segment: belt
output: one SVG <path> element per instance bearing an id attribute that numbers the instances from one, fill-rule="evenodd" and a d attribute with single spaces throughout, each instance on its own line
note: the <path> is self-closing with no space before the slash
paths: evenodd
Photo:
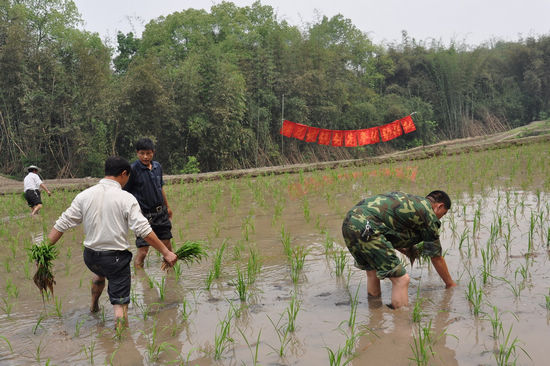
<path id="1" fill-rule="evenodd" d="M 151 209 L 143 212 L 146 213 L 159 213 L 163 211 L 164 207 L 163 205 L 159 205 L 159 206 L 154 207 Z"/>
<path id="2" fill-rule="evenodd" d="M 127 252 L 127 250 L 113 250 L 97 251 L 86 247 L 84 250 L 88 252 L 90 254 L 96 256 L 112 256 L 119 255 L 125 252 Z"/>

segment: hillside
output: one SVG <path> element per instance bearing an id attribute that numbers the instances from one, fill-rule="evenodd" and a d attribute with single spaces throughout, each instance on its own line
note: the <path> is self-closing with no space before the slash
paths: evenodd
<path id="1" fill-rule="evenodd" d="M 503 148 L 509 146 L 526 144 L 543 141 L 550 141 L 550 120 L 533 122 L 528 125 L 504 132 L 491 135 L 444 141 L 435 144 L 392 153 L 370 158 L 339 161 L 334 161 L 311 164 L 300 164 L 249 169 L 223 171 L 194 174 L 174 175 L 165 175 L 165 181 L 169 183 L 181 183 L 197 181 L 237 178 L 245 176 L 257 176 L 271 174 L 296 173 L 300 171 L 311 171 L 321 169 L 350 166 L 359 166 L 367 164 L 377 164 L 389 161 L 399 161 L 423 159 L 443 154 L 452 155 L 467 151 L 477 151 Z M 43 181 L 51 190 L 62 189 L 70 189 L 81 190 L 94 184 L 100 179 L 87 177 L 74 179 L 52 179 Z M 22 182 L 0 176 L 0 194 L 22 193 Z"/>

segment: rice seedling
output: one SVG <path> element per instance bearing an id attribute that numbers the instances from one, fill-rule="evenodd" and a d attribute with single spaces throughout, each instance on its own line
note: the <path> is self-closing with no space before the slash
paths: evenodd
<path id="1" fill-rule="evenodd" d="M 200 262 L 203 258 L 207 256 L 207 252 L 203 248 L 204 243 L 197 241 L 186 241 L 174 252 L 178 258 L 178 260 L 183 260 L 188 266 L 194 262 Z M 170 268 L 164 261 L 161 269 L 164 269 Z"/>
<path id="2" fill-rule="evenodd" d="M 1 335 L 0 334 L 0 339 L 4 340 L 8 347 L 10 351 L 10 353 L 13 353 L 13 349 L 11 344 L 9 340 L 5 336 Z"/>
<path id="3" fill-rule="evenodd" d="M 45 319 L 46 315 L 42 313 L 41 313 L 38 318 L 36 322 L 33 326 L 32 330 L 33 334 L 35 334 L 36 335 L 38 328 L 43 328 L 43 326 L 41 324 L 44 319 Z"/>
<path id="4" fill-rule="evenodd" d="M 425 315 L 422 309 L 423 309 L 423 304 L 428 300 L 425 298 L 421 297 L 417 297 L 417 298 L 414 304 L 412 314 L 412 321 L 415 323 L 420 323 L 420 322 L 424 316 Z"/>
<path id="5" fill-rule="evenodd" d="M 221 245 L 216 252 L 214 257 L 213 266 L 213 278 L 217 280 L 220 276 L 221 272 L 221 266 L 224 250 L 225 252 L 226 244 L 227 240 L 224 240 Z"/>
<path id="6" fill-rule="evenodd" d="M 25 279 L 29 280 L 31 278 L 30 275 L 30 262 L 26 260 L 27 261 L 23 261 L 23 270 Z"/>
<path id="7" fill-rule="evenodd" d="M 249 234 L 255 232 L 255 228 L 254 224 L 253 219 L 254 218 L 252 213 L 248 213 L 250 214 L 246 216 L 243 219 L 241 226 L 242 233 L 244 240 L 248 242 L 249 240 Z"/>
<path id="8" fill-rule="evenodd" d="M 497 339 L 503 328 L 502 327 L 502 319 L 499 312 L 498 308 L 495 306 L 492 307 L 493 313 L 493 315 L 487 314 L 488 320 L 490 321 L 492 329 L 492 335 L 495 340 Z"/>
<path id="9" fill-rule="evenodd" d="M 209 291 L 211 288 L 211 286 L 215 276 L 215 273 L 213 269 L 210 269 L 207 276 L 205 280 L 205 289 Z"/>
<path id="10" fill-rule="evenodd" d="M 458 246 L 459 250 L 461 250 L 464 242 L 466 242 L 468 245 L 469 248 L 469 228 L 466 227 L 460 237 Z"/>
<path id="11" fill-rule="evenodd" d="M 150 289 L 154 289 L 155 287 L 155 280 L 151 277 L 147 277 L 147 281 Z"/>
<path id="12" fill-rule="evenodd" d="M 242 253 L 245 247 L 244 243 L 242 240 L 238 240 L 234 247 L 233 248 L 233 255 L 232 260 L 234 260 L 236 262 L 240 261 L 242 256 Z"/>
<path id="13" fill-rule="evenodd" d="M 41 359 L 41 355 L 43 351 L 44 347 L 43 348 L 42 343 L 43 339 L 42 338 L 37 346 L 36 344 L 36 347 L 34 355 L 35 360 L 39 363 L 40 363 Z"/>
<path id="14" fill-rule="evenodd" d="M 189 319 L 191 312 L 189 301 L 184 297 L 182 300 L 180 308 L 180 313 L 182 320 L 182 322 L 186 322 Z"/>
<path id="15" fill-rule="evenodd" d="M 291 259 L 292 255 L 292 250 L 290 242 L 291 242 L 290 236 L 289 232 L 285 230 L 284 224 L 282 225 L 281 226 L 281 241 L 283 245 L 284 254 L 286 255 L 288 259 Z"/>
<path id="16" fill-rule="evenodd" d="M 252 285 L 255 281 L 258 274 L 260 273 L 261 269 L 261 263 L 259 257 L 258 250 L 252 247 L 249 247 L 249 255 L 247 263 L 247 275 L 248 283 Z"/>
<path id="17" fill-rule="evenodd" d="M 181 264 L 180 262 L 176 262 L 173 267 L 174 272 L 177 283 L 180 280 L 183 273 L 183 268 L 182 270 Z"/>
<path id="18" fill-rule="evenodd" d="M 520 264 L 520 266 L 516 269 L 515 274 L 515 278 L 519 277 L 518 276 L 518 275 L 521 276 L 521 283 L 523 284 L 528 280 L 529 272 L 529 260 L 527 256 L 525 266 L 524 264 Z"/>
<path id="19" fill-rule="evenodd" d="M 513 294 L 516 298 L 519 298 L 524 287 L 524 283 L 518 283 L 517 280 L 517 275 L 514 279 L 514 282 L 503 277 L 494 277 L 506 283 Z"/>
<path id="20" fill-rule="evenodd" d="M 230 183 L 231 201 L 231 203 L 234 209 L 237 209 L 240 205 L 240 192 L 235 183 L 235 181 L 232 181 L 231 185 Z"/>
<path id="21" fill-rule="evenodd" d="M 6 291 L 7 295 L 11 297 L 16 298 L 19 296 L 19 290 L 16 285 L 16 284 L 12 282 L 11 278 L 6 278 Z"/>
<path id="22" fill-rule="evenodd" d="M 296 328 L 296 319 L 301 306 L 301 302 L 296 298 L 296 294 L 294 293 L 293 292 L 288 308 L 287 306 L 286 312 L 288 319 L 287 328 L 289 332 L 294 332 Z"/>
<path id="23" fill-rule="evenodd" d="M 36 262 L 37 266 L 37 271 L 33 278 L 34 282 L 40 291 L 43 299 L 45 292 L 48 297 L 47 289 L 53 296 L 53 286 L 55 283 L 54 277 L 51 271 L 53 266 L 52 262 L 58 255 L 57 247 L 53 245 L 49 245 L 46 241 L 41 244 L 32 246 L 29 251 L 29 256 L 30 260 Z"/>
<path id="24" fill-rule="evenodd" d="M 507 222 L 507 233 L 503 235 L 505 240 L 504 242 L 504 246 L 506 250 L 506 255 L 508 256 L 510 252 L 511 239 L 511 229 L 510 222 Z"/>
<path id="25" fill-rule="evenodd" d="M 242 336 L 249 349 L 251 352 L 252 359 L 252 363 L 250 363 L 254 366 L 258 365 L 258 357 L 260 341 L 261 333 L 261 328 L 259 331 L 254 348 L 254 350 L 244 333 L 240 328 L 237 328 L 239 332 Z"/>
<path id="26" fill-rule="evenodd" d="M 533 212 L 531 212 L 529 227 L 528 236 L 528 246 L 527 253 L 532 253 L 533 251 L 533 240 L 534 232 L 536 221 L 536 217 L 533 216 Z"/>
<path id="27" fill-rule="evenodd" d="M 285 203 L 284 198 L 278 198 L 274 206 L 274 211 L 272 219 L 272 225 L 274 225 L 279 219 L 282 215 L 282 212 L 285 206 Z"/>
<path id="28" fill-rule="evenodd" d="M 303 246 L 298 246 L 292 249 L 293 267 L 295 267 L 297 271 L 302 271 L 304 267 L 306 256 L 311 251 Z"/>
<path id="29" fill-rule="evenodd" d="M 12 254 L 12 259 L 14 259 L 16 258 L 17 250 L 17 243 L 14 241 L 10 241 L 9 246 L 10 249 Z"/>
<path id="30" fill-rule="evenodd" d="M 160 354 L 166 350 L 170 350 L 177 351 L 173 345 L 168 342 L 163 342 L 159 343 L 157 331 L 157 323 L 156 320 L 150 331 L 146 332 L 140 329 L 140 331 L 147 341 L 146 348 L 147 355 L 150 362 L 155 363 L 160 358 Z"/>
<path id="31" fill-rule="evenodd" d="M 139 303 L 136 303 L 136 307 L 140 309 L 142 317 L 144 321 L 148 319 L 152 312 L 154 308 L 159 306 L 162 304 L 157 303 L 153 303 L 149 304 L 141 303 L 137 302 Z M 103 308 L 102 311 L 104 311 Z"/>
<path id="32" fill-rule="evenodd" d="M 160 281 L 158 281 L 154 280 L 154 281 L 159 292 L 159 297 L 161 302 L 163 302 L 165 300 L 166 292 L 166 277 L 164 276 L 162 276 Z"/>
<path id="33" fill-rule="evenodd" d="M 346 350 L 340 347 L 335 351 L 327 347 L 325 347 L 328 353 L 329 365 L 332 366 L 344 366 L 348 364 L 353 360 L 351 359 L 346 359 Z"/>
<path id="34" fill-rule="evenodd" d="M 310 213 L 309 202 L 306 197 L 305 195 L 304 198 L 302 200 L 303 212 L 304 218 L 307 223 L 309 223 L 310 219 Z"/>
<path id="35" fill-rule="evenodd" d="M 347 257 L 346 252 L 344 249 L 340 248 L 333 252 L 333 258 L 335 265 L 335 273 L 337 277 L 341 277 L 343 273 L 347 262 Z"/>
<path id="36" fill-rule="evenodd" d="M 2 297 L 2 304 L 0 304 L 0 307 L 9 319 L 13 309 L 13 303 L 10 302 L 9 299 L 10 298 Z"/>
<path id="37" fill-rule="evenodd" d="M 468 289 L 466 293 L 466 297 L 472 306 L 472 310 L 475 317 L 480 314 L 483 298 L 483 292 L 481 288 L 482 287 L 478 287 L 475 277 L 471 277 L 470 281 L 468 284 Z"/>
<path id="38" fill-rule="evenodd" d="M 494 355 L 496 363 L 499 366 L 515 365 L 518 357 L 517 352 L 518 349 L 522 351 L 529 358 L 531 358 L 524 348 L 519 344 L 520 340 L 516 337 L 513 339 L 511 339 L 511 334 L 513 326 L 511 326 L 506 334 L 502 333 L 503 337 L 500 344 L 496 348 Z"/>
<path id="39" fill-rule="evenodd" d="M 218 186 L 215 194 L 214 194 L 212 199 L 210 200 L 208 206 L 209 204 L 210 211 L 212 214 L 216 212 L 216 209 L 221 199 L 222 195 L 222 191 L 221 187 Z"/>
<path id="40" fill-rule="evenodd" d="M 110 355 L 108 359 L 108 361 L 106 358 L 105 363 L 106 365 L 113 366 L 114 364 L 114 358 L 120 348 L 116 348 Z"/>
<path id="41" fill-rule="evenodd" d="M 104 324 L 106 320 L 106 317 L 105 306 L 101 305 L 100 308 L 99 315 L 101 323 Z"/>
<path id="42" fill-rule="evenodd" d="M 409 345 L 413 353 L 413 358 L 408 359 L 412 361 L 417 365 L 428 365 L 429 361 L 435 353 L 432 346 L 433 344 L 432 322 L 431 319 L 426 326 L 422 326 L 419 322 L 418 326 L 417 331 L 413 333 L 413 344 Z"/>
<path id="43" fill-rule="evenodd" d="M 324 254 L 327 255 L 333 250 L 334 246 L 334 239 L 329 235 L 328 231 L 326 232 L 325 233 L 325 240 L 323 243 L 324 250 Z"/>
<path id="44" fill-rule="evenodd" d="M 231 325 L 231 321 L 233 317 L 233 312 L 231 309 L 227 314 L 225 318 L 218 324 L 219 330 L 215 335 L 214 344 L 214 352 L 213 356 L 214 360 L 220 360 L 223 354 L 228 348 L 230 344 L 234 342 L 234 340 L 230 335 Z"/>
<path id="45" fill-rule="evenodd" d="M 550 289 L 549 291 L 549 295 L 545 295 L 546 305 L 546 309 L 549 310 L 550 310 Z"/>
<path id="46" fill-rule="evenodd" d="M 237 277 L 235 285 L 236 286 L 236 290 L 240 300 L 242 301 L 246 301 L 248 293 L 247 294 L 248 286 L 248 281 L 245 277 L 244 273 L 237 267 L 236 269 L 237 273 Z"/>
<path id="47" fill-rule="evenodd" d="M 55 296 L 55 313 L 60 319 L 62 316 L 62 300 L 57 296 Z"/>
<path id="48" fill-rule="evenodd" d="M 489 255 L 485 250 L 481 249 L 482 265 L 481 276 L 482 274 L 482 282 L 484 285 L 487 284 L 488 278 L 490 277 L 491 273 L 492 261 L 489 257 L 490 253 Z"/>
<path id="49" fill-rule="evenodd" d="M 78 337 L 80 336 L 80 332 L 81 328 L 85 322 L 87 320 L 85 319 L 79 319 L 75 324 L 75 328 L 74 337 Z"/>
<path id="50" fill-rule="evenodd" d="M 276 333 L 279 343 L 278 347 L 274 347 L 270 345 L 267 346 L 274 350 L 279 357 L 284 357 L 286 350 L 286 348 L 290 343 L 292 339 L 290 337 L 290 332 L 287 326 L 279 325 L 282 318 L 284 314 L 281 315 L 279 319 L 276 323 L 266 314 Z"/>

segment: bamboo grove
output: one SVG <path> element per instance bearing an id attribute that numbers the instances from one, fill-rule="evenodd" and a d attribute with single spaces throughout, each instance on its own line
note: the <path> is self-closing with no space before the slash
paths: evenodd
<path id="1" fill-rule="evenodd" d="M 279 19 L 273 8 L 257 2 L 244 8 L 225 1 L 206 10 L 185 9 L 150 21 L 141 36 L 119 33 L 115 46 L 101 39 L 98 34 L 82 30 L 80 14 L 71 0 L 0 0 L 0 172 L 20 178 L 24 166 L 31 163 L 43 167 L 45 178 L 101 176 L 104 158 L 115 153 L 133 159 L 135 141 L 142 136 L 152 136 L 157 144 L 157 157 L 167 173 L 210 171 L 373 155 L 383 150 L 408 148 L 448 138 L 457 138 L 498 131 L 547 118 L 550 112 L 550 35 L 542 35 L 509 42 L 494 40 L 475 47 L 458 42 L 420 41 L 410 38 L 404 30 L 401 43 L 376 45 L 344 16 L 321 17 L 313 23 L 296 26 Z M 282 139 L 279 134 L 282 118 L 327 129 L 362 129 L 393 121 L 415 111 L 416 132 L 376 147 L 335 148 Z"/>

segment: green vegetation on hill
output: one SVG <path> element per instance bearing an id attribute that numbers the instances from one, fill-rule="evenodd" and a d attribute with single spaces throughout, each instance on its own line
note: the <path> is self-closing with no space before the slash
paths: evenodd
<path id="1" fill-rule="evenodd" d="M 168 174 L 232 169 L 369 156 L 392 149 L 410 148 L 439 141 L 502 131 L 550 116 L 550 36 L 483 45 L 475 48 L 460 44 L 443 45 L 410 39 L 404 31 L 401 44 L 377 45 L 340 14 L 299 28 L 279 19 L 273 8 L 257 2 L 243 8 L 227 1 L 211 7 L 210 11 L 189 9 L 151 20 L 140 38 L 131 33 L 118 35 L 116 49 L 111 49 L 95 34 L 79 30 L 80 18 L 75 4 L 68 0 L 42 0 L 39 7 L 31 0 L 5 0 L 0 2 L 0 142 L 3 154 L 0 172 L 20 176 L 23 166 L 31 163 L 42 166 L 45 178 L 60 177 L 102 176 L 104 158 L 115 153 L 133 159 L 135 141 L 142 136 L 154 137 L 158 147 L 157 157 Z M 351 149 L 320 146 L 282 137 L 278 133 L 282 118 L 329 129 L 356 129 L 377 126 L 414 112 L 417 131 L 386 143 Z"/>

